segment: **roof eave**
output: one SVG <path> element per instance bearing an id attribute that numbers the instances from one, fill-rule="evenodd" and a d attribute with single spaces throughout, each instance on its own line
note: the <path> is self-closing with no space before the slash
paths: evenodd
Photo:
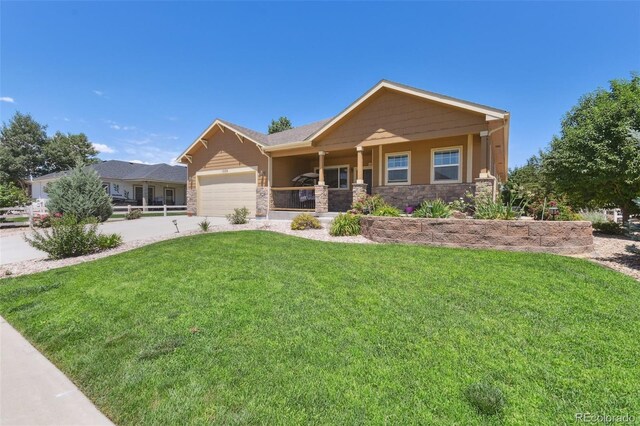
<path id="1" fill-rule="evenodd" d="M 264 148 L 265 153 L 266 152 L 279 151 L 289 149 L 312 146 L 311 140 L 306 140 L 304 141 L 300 141 L 281 144 L 273 146 L 268 146 Z"/>
<path id="2" fill-rule="evenodd" d="M 224 122 L 219 119 L 215 119 L 210 126 L 198 136 L 192 144 L 182 153 L 177 157 L 177 161 L 183 162 L 184 159 L 195 146 L 203 140 L 205 135 L 209 133 L 215 126 L 223 126 L 229 129 L 237 134 L 243 138 L 248 140 L 252 142 L 262 148 L 267 148 L 267 146 L 263 144 L 248 136 L 242 132 L 230 125 Z"/>

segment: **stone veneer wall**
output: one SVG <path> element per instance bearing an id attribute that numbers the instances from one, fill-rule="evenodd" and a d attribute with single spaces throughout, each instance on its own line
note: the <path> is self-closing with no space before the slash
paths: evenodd
<path id="1" fill-rule="evenodd" d="M 193 213 L 193 214 L 197 214 L 197 193 L 196 189 L 187 189 L 187 211 Z"/>
<path id="2" fill-rule="evenodd" d="M 463 219 L 433 219 L 380 217 L 366 216 L 361 219 L 362 235 L 374 241 L 382 242 L 412 243 L 453 247 L 488 248 L 517 251 L 544 252 L 562 254 L 581 254 L 593 252 L 593 240 L 591 223 L 587 221 L 571 221 L 561 222 L 524 220 L 510 221 Z"/>
<path id="3" fill-rule="evenodd" d="M 427 199 L 431 200 L 439 198 L 447 202 L 451 202 L 464 196 L 468 192 L 474 193 L 474 184 L 464 183 L 460 184 L 445 184 L 411 185 L 396 185 L 373 187 L 372 193 L 381 195 L 386 202 L 402 210 L 407 206 L 417 206 Z"/>
<path id="4" fill-rule="evenodd" d="M 330 188 L 328 198 L 328 211 L 333 212 L 344 212 L 348 211 L 351 207 L 352 202 L 353 198 L 353 192 L 349 190 L 331 190 Z"/>
<path id="5" fill-rule="evenodd" d="M 267 216 L 268 211 L 273 207 L 273 201 L 271 195 L 271 187 L 257 187 L 256 192 L 256 217 L 262 217 Z"/>

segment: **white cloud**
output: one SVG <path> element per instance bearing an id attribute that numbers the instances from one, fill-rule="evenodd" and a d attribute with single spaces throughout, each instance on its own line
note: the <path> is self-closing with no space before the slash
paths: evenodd
<path id="1" fill-rule="evenodd" d="M 134 160 L 128 160 L 128 162 L 132 163 L 141 164 L 145 164 L 149 165 L 154 164 L 149 162 L 144 162 L 140 160 L 136 160 L 138 159 Z"/>
<path id="2" fill-rule="evenodd" d="M 0 97 L 0 102 L 15 103 L 15 99 L 11 97 Z"/>
<path id="3" fill-rule="evenodd" d="M 103 153 L 114 153 L 117 151 L 105 144 L 96 143 L 92 143 L 92 145 L 98 152 Z"/>
<path id="4" fill-rule="evenodd" d="M 103 96 L 104 94 L 104 92 L 99 90 L 92 90 L 93 93 L 98 96 Z"/>

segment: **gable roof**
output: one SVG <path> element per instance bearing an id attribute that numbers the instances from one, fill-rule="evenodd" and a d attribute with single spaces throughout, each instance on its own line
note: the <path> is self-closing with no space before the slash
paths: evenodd
<path id="1" fill-rule="evenodd" d="M 264 151 L 270 151 L 280 149 L 285 149 L 296 146 L 310 146 L 315 138 L 326 132 L 356 108 L 376 93 L 384 89 L 397 91 L 479 114 L 485 115 L 487 120 L 508 118 L 509 114 L 507 111 L 468 101 L 420 89 L 387 80 L 382 80 L 374 86 L 336 116 L 269 135 L 224 120 L 216 119 L 178 158 L 179 162 L 202 140 L 206 141 L 205 136 L 218 125 L 228 128 L 235 132 L 240 136 L 250 140 L 255 143 Z"/>
<path id="2" fill-rule="evenodd" d="M 150 165 L 123 161 L 115 160 L 109 160 L 86 166 L 84 168 L 90 168 L 96 171 L 101 179 L 110 179 L 136 181 L 157 181 L 179 183 L 186 183 L 187 179 L 187 171 L 185 167 L 181 166 L 173 166 L 163 163 Z M 34 181 L 49 180 L 55 179 L 70 173 L 70 171 L 64 171 L 44 175 L 34 179 Z"/>

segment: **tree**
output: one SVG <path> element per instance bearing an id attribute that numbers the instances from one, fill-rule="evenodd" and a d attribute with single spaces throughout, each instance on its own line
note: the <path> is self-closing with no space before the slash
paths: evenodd
<path id="1" fill-rule="evenodd" d="M 54 136 L 49 139 L 44 147 L 44 155 L 45 163 L 43 167 L 46 173 L 50 173 L 69 170 L 78 166 L 95 163 L 99 160 L 95 157 L 98 152 L 89 141 L 86 135 L 82 133 L 74 135 L 69 133 L 65 134 L 57 131 Z"/>
<path id="2" fill-rule="evenodd" d="M 512 190 L 518 188 L 522 191 L 532 194 L 533 197 L 539 198 L 543 198 L 553 193 L 553 188 L 551 183 L 543 173 L 541 156 L 534 155 L 528 159 L 525 165 L 513 168 L 509 172 L 508 179 L 504 186 L 503 191 L 506 195 Z"/>
<path id="3" fill-rule="evenodd" d="M 53 214 L 58 213 L 65 215 L 73 215 L 80 221 L 89 218 L 96 218 L 100 221 L 105 221 L 111 216 L 112 212 L 111 199 L 102 186 L 102 183 L 97 173 L 92 168 L 86 168 L 76 167 L 70 174 L 63 176 L 57 180 L 48 184 L 46 190 L 49 197 L 47 204 L 48 211 Z"/>
<path id="4" fill-rule="evenodd" d="M 291 121 L 285 116 L 281 116 L 277 121 L 273 119 L 268 127 L 268 134 L 271 134 L 294 128 L 293 127 Z"/>
<path id="5" fill-rule="evenodd" d="M 47 141 L 46 127 L 36 122 L 29 114 L 25 115 L 17 112 L 8 124 L 3 123 L 0 133 L 0 181 L 5 183 L 12 182 L 24 188 L 31 177 L 41 174 L 44 162 L 44 156 L 43 149 Z"/>
<path id="6" fill-rule="evenodd" d="M 29 198 L 25 190 L 16 186 L 13 182 L 9 182 L 5 184 L 0 183 L 0 208 L 9 207 L 21 206 L 25 205 L 29 202 Z"/>
<path id="7" fill-rule="evenodd" d="M 543 156 L 543 171 L 558 189 L 566 194 L 571 203 L 577 206 L 605 207 L 612 206 L 621 208 L 624 222 L 628 221 L 629 215 L 637 208 L 632 200 L 640 195 L 640 138 L 637 134 L 640 130 L 640 76 L 634 74 L 630 80 L 611 80 L 609 90 L 599 89 L 582 97 L 577 105 L 563 118 L 560 137 L 554 136 L 549 149 Z"/>

